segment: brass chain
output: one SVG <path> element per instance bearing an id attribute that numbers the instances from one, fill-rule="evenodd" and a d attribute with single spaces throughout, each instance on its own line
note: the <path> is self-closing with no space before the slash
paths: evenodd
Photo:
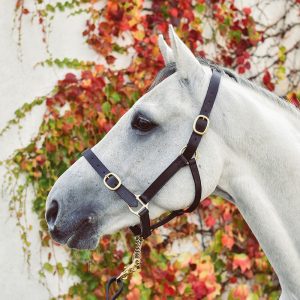
<path id="1" fill-rule="evenodd" d="M 141 255 L 142 255 L 141 251 L 142 247 L 143 239 L 141 236 L 136 236 L 135 239 L 135 248 L 132 259 L 132 263 L 124 268 L 123 272 L 117 277 L 117 280 L 121 279 L 124 280 L 128 278 L 128 276 L 137 271 L 140 271 L 141 269 Z"/>

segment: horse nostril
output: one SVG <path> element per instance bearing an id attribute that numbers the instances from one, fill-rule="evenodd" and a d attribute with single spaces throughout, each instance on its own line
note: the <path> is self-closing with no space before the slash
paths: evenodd
<path id="1" fill-rule="evenodd" d="M 55 224 L 57 217 L 59 209 L 59 206 L 57 201 L 53 199 L 49 206 L 46 213 L 46 220 L 48 224 L 49 228 L 53 228 Z"/>

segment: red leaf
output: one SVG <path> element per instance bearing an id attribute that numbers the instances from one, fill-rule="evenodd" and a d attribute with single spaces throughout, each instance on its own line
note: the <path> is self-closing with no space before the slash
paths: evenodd
<path id="1" fill-rule="evenodd" d="M 236 283 L 237 282 L 237 278 L 234 276 L 232 276 L 229 280 L 230 283 Z"/>
<path id="2" fill-rule="evenodd" d="M 76 83 L 77 81 L 77 79 L 75 75 L 71 73 L 67 73 L 65 76 L 64 81 L 64 83 L 68 84 L 72 83 Z"/>
<path id="3" fill-rule="evenodd" d="M 244 66 L 239 66 L 238 69 L 238 73 L 242 74 L 245 73 L 246 70 Z"/>
<path id="4" fill-rule="evenodd" d="M 271 76 L 269 71 L 267 70 L 266 69 L 263 77 L 263 82 L 265 85 L 269 85 L 268 84 L 271 80 Z"/>
<path id="5" fill-rule="evenodd" d="M 273 91 L 275 89 L 275 85 L 271 82 L 271 75 L 269 71 L 267 70 L 266 69 L 263 77 L 263 82 L 266 87 L 271 91 Z"/>
<path id="6" fill-rule="evenodd" d="M 237 64 L 239 64 L 239 65 L 243 64 L 245 59 L 243 55 L 241 57 L 240 55 L 237 59 Z"/>
<path id="7" fill-rule="evenodd" d="M 166 296 L 174 296 L 176 295 L 176 291 L 172 286 L 165 284 L 164 287 L 164 292 Z"/>
<path id="8" fill-rule="evenodd" d="M 178 10 L 174 8 L 172 8 L 169 10 L 169 14 L 174 17 L 177 17 L 178 15 Z"/>
<path id="9" fill-rule="evenodd" d="M 251 65 L 249 61 L 247 61 L 244 65 L 247 70 L 248 68 L 248 71 L 251 67 Z"/>
<path id="10" fill-rule="evenodd" d="M 250 54 L 246 51 L 244 51 L 243 55 L 245 59 L 248 59 L 250 56 Z"/>
<path id="11" fill-rule="evenodd" d="M 209 198 L 204 199 L 201 203 L 203 208 L 204 207 L 207 207 L 211 205 L 211 199 Z"/>
<path id="12" fill-rule="evenodd" d="M 205 220 L 205 224 L 208 228 L 212 228 L 216 223 L 216 221 L 214 217 L 210 215 L 211 216 L 208 216 Z"/>
<path id="13" fill-rule="evenodd" d="M 110 55 L 108 55 L 107 57 L 106 55 L 106 60 L 108 64 L 113 64 L 115 62 L 116 58 L 114 56 Z"/>
<path id="14" fill-rule="evenodd" d="M 204 282 L 200 281 L 197 281 L 192 283 L 192 287 L 194 291 L 196 298 L 197 299 L 203 299 L 206 295 L 207 297 L 208 292 L 207 288 Z"/>
<path id="15" fill-rule="evenodd" d="M 43 155 L 38 155 L 36 158 L 36 160 L 39 165 L 43 165 L 45 163 L 46 159 L 47 158 Z"/>
<path id="16" fill-rule="evenodd" d="M 225 210 L 223 214 L 223 218 L 225 222 L 231 221 L 232 219 L 232 215 L 229 210 Z"/>
<path id="17" fill-rule="evenodd" d="M 245 15 L 250 15 L 252 11 L 250 7 L 247 7 L 243 8 L 243 10 L 244 14 L 245 12 Z"/>

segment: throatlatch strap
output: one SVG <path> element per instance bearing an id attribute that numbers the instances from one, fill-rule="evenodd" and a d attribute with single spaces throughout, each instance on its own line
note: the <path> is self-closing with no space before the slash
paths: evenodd
<path id="1" fill-rule="evenodd" d="M 212 75 L 206 95 L 202 106 L 199 115 L 205 116 L 205 117 L 209 118 L 210 114 L 216 98 L 218 91 L 220 83 L 221 77 L 221 73 L 216 70 L 212 70 Z M 197 148 L 198 147 L 203 135 L 199 134 L 198 134 L 194 131 L 193 131 L 186 148 L 183 153 L 184 156 L 189 160 L 194 154 Z M 202 118 L 199 118 L 196 123 L 196 126 L 195 126 L 198 131 L 204 131 L 208 124 L 206 120 Z"/>
<path id="2" fill-rule="evenodd" d="M 104 179 L 107 174 L 111 173 L 92 151 L 91 149 L 88 149 L 83 152 L 83 155 L 90 164 L 100 176 Z M 121 184 L 119 188 L 115 190 L 114 191 L 131 207 L 138 207 L 138 202 L 135 195 L 128 190 L 125 186 Z M 111 186 L 113 187 L 117 185 L 118 183 L 114 176 L 111 176 L 111 177 L 107 179 L 107 183 Z"/>
<path id="3" fill-rule="evenodd" d="M 192 158 L 189 163 L 189 165 L 194 181 L 195 189 L 195 193 L 194 200 L 190 207 L 188 207 L 185 211 L 184 209 L 184 213 L 188 213 L 194 211 L 198 206 L 201 199 L 202 193 L 202 188 L 201 179 L 195 158 Z"/>

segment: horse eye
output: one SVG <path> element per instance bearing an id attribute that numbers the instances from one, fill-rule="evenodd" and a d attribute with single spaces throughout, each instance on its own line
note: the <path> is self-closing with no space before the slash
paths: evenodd
<path id="1" fill-rule="evenodd" d="M 156 127 L 156 124 L 155 124 L 151 121 L 146 118 L 146 117 L 141 115 L 137 115 L 133 120 L 131 125 L 132 127 L 133 128 L 143 132 L 147 132 Z"/>

